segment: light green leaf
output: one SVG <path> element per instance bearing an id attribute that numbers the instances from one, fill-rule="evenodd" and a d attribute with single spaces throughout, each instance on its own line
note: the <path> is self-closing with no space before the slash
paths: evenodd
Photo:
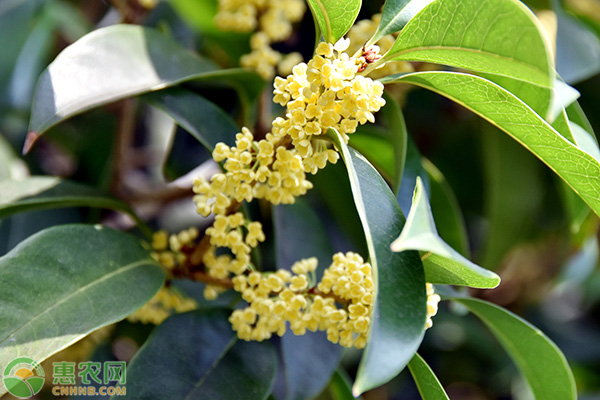
<path id="1" fill-rule="evenodd" d="M 494 273 L 478 266 L 467 259 L 443 241 L 439 236 L 437 232 L 425 190 L 421 179 L 418 176 L 414 194 L 412 206 L 404 227 L 400 235 L 391 245 L 392 251 L 401 252 L 408 250 L 417 250 L 421 252 L 427 282 L 437 284 L 445 284 L 462 285 L 480 288 L 495 288 L 500 282 L 500 278 Z"/>
<path id="2" fill-rule="evenodd" d="M 108 228 L 85 225 L 66 225 L 47 229 L 32 236 L 20 244 L 0 259 L 0 279 L 3 288 L 0 295 L 0 365 L 5 365 L 16 356 L 28 356 L 40 362 L 84 337 L 94 330 L 120 320 L 145 304 L 163 284 L 164 273 L 137 238 Z M 4 386 L 0 386 L 0 394 L 5 392 Z"/>
<path id="3" fill-rule="evenodd" d="M 174 315 L 158 326 L 128 366 L 126 388 L 128 397 L 114 395 L 111 399 L 144 399 L 149 400 L 182 399 L 265 400 L 270 393 L 274 382 L 277 363 L 277 356 L 269 342 L 249 342 L 238 340 L 227 319 L 230 311 L 220 310 L 203 310 Z"/>
<path id="4" fill-rule="evenodd" d="M 313 16 L 321 31 L 325 40 L 330 43 L 334 43 L 343 36 L 352 26 L 357 17 L 361 7 L 362 0 L 307 0 L 312 12 Z"/>
<path id="5" fill-rule="evenodd" d="M 425 8 L 410 21 L 401 32 L 393 46 L 385 56 L 383 60 L 419 61 L 436 63 L 523 80 L 540 86 L 551 87 L 554 80 L 554 74 L 548 48 L 537 19 L 525 5 L 517 0 L 437 0 Z"/>
<path id="6" fill-rule="evenodd" d="M 425 400 L 438 400 L 449 399 L 443 387 L 432 370 L 422 357 L 417 352 L 408 365 L 410 371 L 416 384 L 422 399 Z"/>
<path id="7" fill-rule="evenodd" d="M 174 88 L 146 94 L 141 98 L 165 112 L 175 120 L 177 124 L 186 130 L 204 145 L 208 149 L 212 151 L 218 142 L 223 142 L 231 146 L 235 145 L 235 136 L 240 130 L 233 120 L 220 108 L 200 95 L 182 89 Z"/>
<path id="8" fill-rule="evenodd" d="M 453 299 L 466 307 L 483 321 L 497 338 L 513 360 L 529 384 L 536 399 L 576 399 L 576 390 L 574 378 L 566 359 L 558 347 L 543 333 L 538 329 L 518 316 L 498 306 L 479 299 L 465 298 L 455 298 Z"/>
<path id="9" fill-rule="evenodd" d="M 8 180 L 0 181 L 0 218 L 22 212 L 67 207 L 90 207 L 105 208 L 119 211 L 129 214 L 138 222 L 141 229 L 146 230 L 145 225 L 128 205 L 103 193 L 98 189 L 74 182 L 68 181 L 57 177 L 43 176 L 33 176 L 20 180 Z"/>
<path id="10" fill-rule="evenodd" d="M 375 43 L 384 36 L 400 31 L 408 22 L 412 18 L 422 10 L 426 6 L 434 0 L 386 0 L 383 8 L 379 25 L 374 35 L 369 41 L 366 46 L 367 47 Z"/>
<path id="11" fill-rule="evenodd" d="M 394 195 L 383 179 L 364 157 L 352 149 L 347 147 L 340 135 L 331 128 L 327 134 L 340 152 L 347 169 L 355 204 L 362 223 L 369 254 L 369 259 L 374 273 L 376 301 L 371 317 L 372 319 L 367 346 L 359 367 L 353 390 L 355 395 L 385 383 L 402 371 L 416 351 L 422 339 L 424 332 L 426 312 L 425 281 L 421 263 L 416 252 L 393 253 L 388 245 L 400 232 L 405 221 Z"/>
<path id="12" fill-rule="evenodd" d="M 600 215 L 600 163 L 593 157 L 563 137 L 542 118 L 534 112 L 525 104 L 509 92 L 495 84 L 483 78 L 467 74 L 451 72 L 425 72 L 404 75 L 396 79 L 386 77 L 386 82 L 397 81 L 416 84 L 445 96 L 479 115 L 508 134 L 533 153 L 562 178 L 596 213 Z"/>

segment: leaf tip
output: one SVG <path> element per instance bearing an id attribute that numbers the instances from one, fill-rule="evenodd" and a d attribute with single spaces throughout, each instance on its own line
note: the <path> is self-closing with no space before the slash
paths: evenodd
<path id="1" fill-rule="evenodd" d="M 38 133 L 34 131 L 29 131 L 25 139 L 25 140 L 22 151 L 22 155 L 27 155 L 35 143 L 39 138 L 41 135 Z"/>

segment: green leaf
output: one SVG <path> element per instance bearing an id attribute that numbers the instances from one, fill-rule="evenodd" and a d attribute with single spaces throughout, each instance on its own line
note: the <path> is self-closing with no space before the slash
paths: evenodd
<path id="1" fill-rule="evenodd" d="M 399 204 L 404 215 L 408 214 L 412 204 L 412 200 L 416 184 L 417 177 L 420 177 L 424 184 L 426 191 L 430 193 L 430 184 L 428 174 L 423 166 L 422 157 L 413 140 L 408 136 L 407 145 L 406 159 L 403 172 L 403 176 L 400 187 L 396 195 Z"/>
<path id="2" fill-rule="evenodd" d="M 13 179 L 17 178 L 21 171 L 26 171 L 26 167 L 22 161 L 18 159 L 15 153 L 10 144 L 4 137 L 5 136 L 0 135 L 0 182 L 4 180 Z M 2 194 L 0 190 L 0 199 L 2 198 Z M 0 204 L 3 202 L 0 200 Z"/>
<path id="3" fill-rule="evenodd" d="M 238 87 L 245 81 L 254 93 L 257 85 L 255 74 L 248 71 L 236 70 L 218 70 L 214 64 L 189 52 L 171 39 L 152 29 L 134 25 L 115 25 L 93 31 L 62 51 L 44 72 L 40 78 L 33 102 L 30 130 L 38 135 L 65 119 L 95 107 L 129 97 L 175 85 L 190 80 L 233 81 Z"/>
<path id="4" fill-rule="evenodd" d="M 0 279 L 3 287 L 0 297 L 0 365 L 4 365 L 12 359 L 20 355 L 30 357 L 40 362 L 84 337 L 92 331 L 120 320 L 145 304 L 163 284 L 164 273 L 137 238 L 118 231 L 98 226 L 80 225 L 66 225 L 47 229 L 32 236 L 20 244 L 0 259 Z M 0 395 L 6 390 L 0 387 Z"/>
<path id="5" fill-rule="evenodd" d="M 460 207 L 452 189 L 439 169 L 428 160 L 424 159 L 423 163 L 429 178 L 430 203 L 434 220 L 441 238 L 453 248 L 467 258 L 470 254 L 467 231 L 463 216 Z"/>
<path id="6" fill-rule="evenodd" d="M 383 60 L 417 61 L 430 62 L 508 77 L 529 82 L 541 86 L 550 87 L 555 79 L 550 54 L 538 21 L 528 8 L 518 0 L 497 0 L 493 1 L 469 0 L 437 0 L 425 8 L 410 21 L 401 32 L 393 46 L 385 56 Z"/>
<path id="7" fill-rule="evenodd" d="M 70 207 L 90 207 L 105 208 L 119 211 L 129 214 L 138 222 L 140 229 L 146 230 L 145 225 L 128 205 L 103 193 L 98 189 L 74 182 L 68 181 L 57 177 L 41 176 L 34 176 L 19 180 L 8 180 L 0 181 L 0 218 L 18 213 L 46 209 Z"/>
<path id="8" fill-rule="evenodd" d="M 392 181 L 395 171 L 395 160 L 394 149 L 390 138 L 383 129 L 373 124 L 368 124 L 357 127 L 356 134 L 350 135 L 349 145 L 363 155 L 373 164 L 386 180 Z"/>
<path id="9" fill-rule="evenodd" d="M 286 399 L 291 400 L 312 399 L 324 389 L 338 365 L 342 352 L 342 347 L 328 341 L 325 332 L 308 332 L 304 335 L 296 336 L 289 330 L 281 339 L 281 346 L 287 389 Z M 276 236 L 276 246 L 277 268 L 282 269 L 290 269 L 295 262 L 304 258 L 315 257 L 319 260 L 317 275 L 319 280 L 323 272 L 332 262 L 333 250 L 321 221 L 318 216 L 303 199 L 299 198 L 293 205 L 279 205 L 273 208 L 273 218 Z M 313 361 L 319 359 L 318 364 Z"/>
<path id="10" fill-rule="evenodd" d="M 397 81 L 416 84 L 445 96 L 479 115 L 508 134 L 533 153 L 562 178 L 596 213 L 600 215 L 600 162 L 566 139 L 524 103 L 509 92 L 486 79 L 467 74 L 451 72 L 424 72 L 404 75 L 398 78 L 386 78 L 386 82 Z"/>
<path id="11" fill-rule="evenodd" d="M 482 288 L 495 288 L 500 282 L 500 278 L 494 273 L 478 266 L 467 259 L 443 241 L 438 235 L 429 204 L 421 179 L 417 178 L 412 207 L 400 236 L 391 244 L 391 249 L 396 252 L 402 252 L 408 250 L 420 250 L 424 262 L 426 281 L 435 284 L 446 284 L 461 285 Z"/>
<path id="12" fill-rule="evenodd" d="M 425 400 L 434 400 L 449 399 L 443 387 L 432 370 L 419 354 L 415 354 L 415 355 L 408 365 L 410 371 L 416 384 L 422 399 Z"/>
<path id="13" fill-rule="evenodd" d="M 392 253 L 389 244 L 400 232 L 405 221 L 399 206 L 392 192 L 383 179 L 364 157 L 347 146 L 335 130 L 330 129 L 327 134 L 339 150 L 346 166 L 356 207 L 362 223 L 369 254 L 369 260 L 374 272 L 376 301 L 371 315 L 372 321 L 367 346 L 360 363 L 353 390 L 355 395 L 385 383 L 401 372 L 415 353 L 423 337 L 426 314 L 425 280 L 421 263 L 416 252 Z"/>
<path id="14" fill-rule="evenodd" d="M 200 95 L 182 89 L 174 88 L 146 94 L 142 98 L 149 103 L 165 112 L 175 120 L 177 124 L 186 130 L 206 147 L 212 151 L 218 142 L 223 142 L 231 146 L 235 145 L 235 135 L 239 132 L 239 128 L 231 118 L 220 108 Z"/>
<path id="15" fill-rule="evenodd" d="M 351 400 L 362 399 L 362 397 L 355 397 L 352 392 L 351 385 L 352 385 L 351 381 L 343 369 L 338 369 L 334 374 L 327 389 L 327 392 L 331 400 Z"/>
<path id="16" fill-rule="evenodd" d="M 277 363 L 276 354 L 269 342 L 247 342 L 238 340 L 228 321 L 229 310 L 203 310 L 174 315 L 157 327 L 143 346 L 135 356 L 128 367 L 126 388 L 128 396 L 112 396 L 114 398 L 158 400 L 169 399 L 234 399 L 262 400 L 267 398 L 274 382 Z"/>
<path id="17" fill-rule="evenodd" d="M 385 106 L 380 110 L 387 121 L 389 132 L 390 130 L 394 153 L 394 173 L 392 176 L 392 189 L 395 194 L 400 189 L 404 166 L 406 162 L 408 133 L 403 113 L 401 108 L 397 101 L 388 95 L 384 95 L 386 102 Z"/>
<path id="18" fill-rule="evenodd" d="M 454 298 L 453 300 L 463 305 L 480 318 L 488 327 L 500 342 L 511 357 L 529 384 L 536 399 L 576 399 L 576 390 L 574 378 L 566 359 L 558 347 L 545 335 L 538 329 L 518 316 L 498 306 L 479 299 L 463 298 Z"/>
<path id="19" fill-rule="evenodd" d="M 357 17 L 361 7 L 362 0 L 308 0 L 313 16 L 321 31 L 325 40 L 330 43 L 334 43 L 343 36 L 352 26 Z"/>
<path id="20" fill-rule="evenodd" d="M 366 46 L 367 47 L 375 43 L 384 36 L 400 31 L 408 22 L 426 6 L 434 0 L 387 0 L 384 4 L 379 25 L 374 35 L 369 41 Z"/>

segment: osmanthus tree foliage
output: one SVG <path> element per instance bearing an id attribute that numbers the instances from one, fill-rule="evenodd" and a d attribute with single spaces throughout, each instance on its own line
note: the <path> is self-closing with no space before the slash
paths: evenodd
<path id="1" fill-rule="evenodd" d="M 600 214 L 600 150 L 570 87 L 557 76 L 548 42 L 535 15 L 518 0 L 386 0 L 374 33 L 349 52 L 347 39 L 361 8 L 361 0 L 307 0 L 318 35 L 311 61 L 297 64 L 288 78 L 274 78 L 274 104 L 260 92 L 271 93 L 268 68 L 260 75 L 247 68 L 223 68 L 206 54 L 195 54 L 177 42 L 168 31 L 132 24 L 117 24 L 95 29 L 64 49 L 40 76 L 34 97 L 25 153 L 35 146 L 40 136 L 69 118 L 107 104 L 133 97 L 164 112 L 222 162 L 217 178 L 198 178 L 194 184 L 196 207 L 212 221 L 207 232 L 192 229 L 168 239 L 164 233 L 154 233 L 130 205 L 90 187 L 50 175 L 1 182 L 0 217 L 41 209 L 78 206 L 111 209 L 130 216 L 138 228 L 129 233 L 99 225 L 72 224 L 51 227 L 31 236 L 0 258 L 0 365 L 22 354 L 41 362 L 97 330 L 143 310 L 148 320 L 160 322 L 128 366 L 127 395 L 131 398 L 180 398 L 267 399 L 279 385 L 277 396 L 293 399 L 311 399 L 328 388 L 329 398 L 346 399 L 387 383 L 407 367 L 423 399 L 447 398 L 444 387 L 418 351 L 440 298 L 464 307 L 484 323 L 508 353 L 537 399 L 567 399 L 577 397 L 573 374 L 562 352 L 547 336 L 522 318 L 492 303 L 471 296 L 459 287 L 494 289 L 501 277 L 469 260 L 462 218 L 447 184 L 435 166 L 421 163 L 409 141 L 400 104 L 383 88 L 400 83 L 426 88 L 463 106 L 516 140 L 562 179 L 574 224 L 591 211 Z M 188 312 L 154 316 L 147 303 L 173 286 L 174 278 L 203 283 L 189 288 L 215 301 Z M 353 384 L 340 366 L 343 344 L 363 348 Z M 332 237 L 341 234 L 357 239 L 352 252 L 334 254 Z M 207 32 L 227 49 L 228 41 L 248 41 L 244 34 L 226 36 L 211 24 Z M 266 36 L 251 39 L 251 50 L 267 56 L 272 39 L 266 26 Z M 410 61 L 436 64 L 436 68 L 404 72 L 389 67 Z M 381 116 L 389 133 L 375 136 L 368 126 Z M 236 108 L 221 106 L 220 92 L 237 94 Z M 196 308 L 171 292 L 176 310 Z M 197 16 L 190 2 L 173 1 L 173 6 Z M 323 202 L 305 201 L 302 195 L 317 192 L 322 194 Z M 214 17 L 197 3 L 201 18 Z M 391 45 L 376 47 L 385 39 L 392 39 Z M 400 206 L 411 204 L 406 217 Z M 265 340 L 279 333 L 281 340 Z"/>

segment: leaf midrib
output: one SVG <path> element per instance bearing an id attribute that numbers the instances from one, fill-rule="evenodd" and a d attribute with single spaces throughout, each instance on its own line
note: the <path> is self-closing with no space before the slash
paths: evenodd
<path id="1" fill-rule="evenodd" d="M 145 264 L 151 264 L 151 260 L 138 260 L 138 261 L 128 264 L 123 267 L 104 275 L 99 279 L 93 281 L 85 285 L 61 299 L 50 307 L 38 314 L 21 326 L 7 335 L 0 343 L 0 347 L 4 347 L 3 346 L 11 336 L 14 336 L 27 327 L 31 325 L 43 315 L 56 308 L 65 302 L 77 296 L 87 289 L 99 284 L 121 273 L 123 273 L 129 270 Z"/>

